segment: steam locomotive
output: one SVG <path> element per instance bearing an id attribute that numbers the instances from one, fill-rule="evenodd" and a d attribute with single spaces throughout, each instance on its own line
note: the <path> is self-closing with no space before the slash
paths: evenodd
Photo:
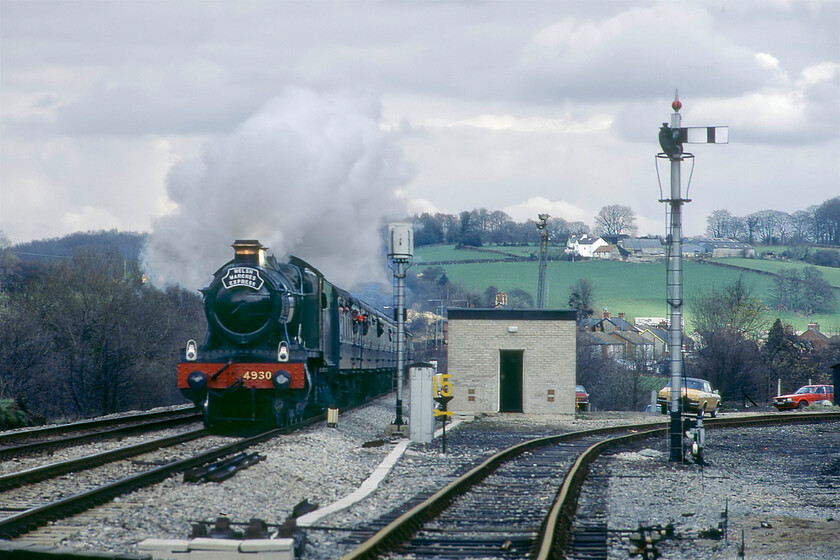
<path id="1" fill-rule="evenodd" d="M 390 390 L 397 365 L 397 322 L 327 281 L 319 271 L 299 258 L 290 257 L 287 263 L 278 262 L 257 240 L 238 240 L 233 244 L 234 258 L 216 271 L 210 284 L 202 290 L 208 330 L 204 343 L 200 346 L 192 339 L 182 350 L 177 372 L 177 387 L 203 411 L 205 425 L 211 427 L 223 422 L 248 421 L 283 426 L 325 409 L 346 407 Z M 412 345 L 407 337 L 407 353 Z"/>

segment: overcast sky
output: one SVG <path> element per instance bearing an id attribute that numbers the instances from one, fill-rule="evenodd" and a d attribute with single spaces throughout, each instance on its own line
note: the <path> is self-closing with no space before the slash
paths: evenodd
<path id="1" fill-rule="evenodd" d="M 664 207 L 657 179 L 658 127 L 669 119 L 674 91 L 679 88 L 683 126 L 729 125 L 730 145 L 691 145 L 696 157 L 684 217 L 686 234 L 701 234 L 711 211 L 724 208 L 738 216 L 767 208 L 795 212 L 840 194 L 840 0 L 554 1 L 136 1 L 0 1 L 0 119 L 0 230 L 15 242 L 99 229 L 146 231 L 160 236 L 159 253 L 178 258 L 175 241 L 203 239 L 228 251 L 234 237 L 258 236 L 282 251 L 303 252 L 315 261 L 328 250 L 329 239 L 305 246 L 322 229 L 335 238 L 375 238 L 382 223 L 421 211 L 454 213 L 475 208 L 502 209 L 520 221 L 541 213 L 589 224 L 602 205 L 624 204 L 636 211 L 641 234 L 664 234 Z M 668 167 L 660 161 L 659 172 L 667 183 Z"/>

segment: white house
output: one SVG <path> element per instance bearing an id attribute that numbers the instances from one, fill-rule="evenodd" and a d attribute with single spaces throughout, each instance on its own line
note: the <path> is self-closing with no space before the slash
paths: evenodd
<path id="1" fill-rule="evenodd" d="M 596 250 L 601 247 L 609 245 L 609 243 L 600 237 L 596 237 L 588 234 L 583 234 L 570 237 L 567 241 L 565 252 L 569 254 L 576 254 L 582 257 L 592 258 Z"/>

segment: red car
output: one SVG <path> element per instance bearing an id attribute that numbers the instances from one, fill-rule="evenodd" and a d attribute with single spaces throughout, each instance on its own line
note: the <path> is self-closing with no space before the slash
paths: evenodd
<path id="1" fill-rule="evenodd" d="M 806 385 L 798 389 L 795 393 L 773 397 L 772 405 L 779 410 L 794 409 L 802 409 L 811 404 L 826 401 L 833 404 L 833 385 Z"/>
<path id="2" fill-rule="evenodd" d="M 580 410 L 585 412 L 589 410 L 589 395 L 583 385 L 576 385 L 575 389 L 576 407 Z"/>

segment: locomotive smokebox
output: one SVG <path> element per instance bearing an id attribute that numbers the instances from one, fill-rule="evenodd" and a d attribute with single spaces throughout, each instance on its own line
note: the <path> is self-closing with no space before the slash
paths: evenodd
<path id="1" fill-rule="evenodd" d="M 259 241 L 255 240 L 236 240 L 232 246 L 235 254 L 235 263 L 239 265 L 262 266 L 264 262 L 265 249 Z"/>

